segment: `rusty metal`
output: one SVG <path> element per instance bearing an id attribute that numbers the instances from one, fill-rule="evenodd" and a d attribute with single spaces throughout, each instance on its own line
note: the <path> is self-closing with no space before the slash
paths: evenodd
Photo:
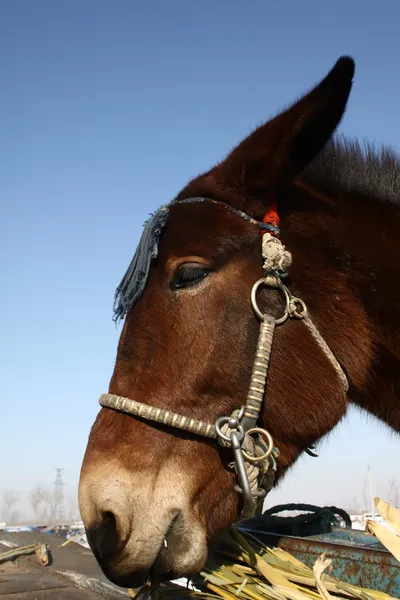
<path id="1" fill-rule="evenodd" d="M 378 539 L 361 531 L 336 528 L 330 533 L 303 538 L 270 534 L 258 529 L 247 528 L 243 524 L 240 528 L 254 535 L 269 546 L 281 548 L 290 553 L 311 568 L 319 556 L 323 553 L 332 560 L 332 575 L 347 583 L 384 592 L 396 598 L 400 598 L 400 564 L 381 544 Z"/>

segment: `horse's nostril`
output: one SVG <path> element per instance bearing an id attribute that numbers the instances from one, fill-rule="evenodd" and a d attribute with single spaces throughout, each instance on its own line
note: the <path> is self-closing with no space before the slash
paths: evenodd
<path id="1" fill-rule="evenodd" d="M 103 524 L 106 523 L 108 527 L 115 527 L 116 529 L 116 519 L 114 514 L 110 511 L 102 511 L 101 514 Z"/>
<path id="2" fill-rule="evenodd" d="M 101 511 L 101 520 L 95 525 L 90 528 L 87 533 L 89 543 L 99 560 L 104 560 L 115 556 L 122 548 L 126 543 L 128 537 L 121 527 L 114 513 L 110 511 Z"/>

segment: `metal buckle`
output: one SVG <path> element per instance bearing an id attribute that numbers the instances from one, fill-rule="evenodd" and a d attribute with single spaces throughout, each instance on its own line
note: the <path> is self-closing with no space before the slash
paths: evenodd
<path id="1" fill-rule="evenodd" d="M 248 462 L 253 463 L 259 463 L 265 461 L 271 454 L 273 450 L 274 446 L 272 437 L 268 431 L 262 428 L 256 427 L 247 430 L 245 434 L 247 436 L 255 433 L 259 435 L 263 440 L 267 448 L 264 454 L 258 456 L 254 456 L 250 455 L 243 450 L 244 457 Z"/>
<path id="2" fill-rule="evenodd" d="M 279 318 L 275 319 L 276 325 L 280 325 L 286 321 L 290 315 L 290 296 L 288 290 L 278 277 L 271 275 L 269 275 L 260 279 L 254 284 L 251 293 L 251 300 L 253 309 L 256 314 L 261 321 L 264 321 L 265 316 L 259 308 L 258 306 L 256 297 L 259 287 L 263 285 L 269 287 L 273 288 L 278 289 L 283 293 L 285 301 L 285 309 L 283 315 Z"/>
<path id="3" fill-rule="evenodd" d="M 256 501 L 255 499 L 265 495 L 265 491 L 261 490 L 253 494 L 250 487 L 250 484 L 246 469 L 244 453 L 242 446 L 246 433 L 241 422 L 246 407 L 242 407 L 238 415 L 239 416 L 221 417 L 216 421 L 215 426 L 218 437 L 226 442 L 229 442 L 234 456 L 234 463 L 239 482 L 239 486 L 235 486 L 235 490 L 242 494 L 243 498 L 243 507 L 239 519 L 242 520 L 248 519 L 254 516 L 256 508 Z M 226 423 L 231 430 L 230 436 L 226 435 L 221 429 Z"/>
<path id="4" fill-rule="evenodd" d="M 240 410 L 238 416 L 222 417 L 218 418 L 215 423 L 215 427 L 217 436 L 226 442 L 231 442 L 231 437 L 230 437 L 223 433 L 221 429 L 226 423 L 230 429 L 238 432 L 238 438 L 240 443 L 242 443 L 245 436 L 245 432 L 243 426 L 240 424 L 244 414 L 245 408 L 243 405 Z"/>
<path id="5" fill-rule="evenodd" d="M 239 518 L 242 520 L 248 519 L 255 515 L 256 503 L 251 490 L 248 476 L 246 470 L 242 447 L 237 434 L 236 431 L 231 431 L 231 445 L 235 461 L 236 469 L 239 482 L 239 488 L 235 485 L 235 489 L 241 493 L 243 497 L 243 507 Z"/>

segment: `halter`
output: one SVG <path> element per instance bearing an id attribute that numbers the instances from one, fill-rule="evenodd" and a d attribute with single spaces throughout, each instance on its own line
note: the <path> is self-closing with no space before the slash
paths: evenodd
<path id="1" fill-rule="evenodd" d="M 98 402 L 101 406 L 217 441 L 220 445 L 231 448 L 235 462 L 228 465 L 235 469 L 239 482 L 235 489 L 243 495 L 243 505 L 239 520 L 251 518 L 261 506 L 263 499 L 273 486 L 277 463 L 278 452 L 268 431 L 257 426 L 265 394 L 268 371 L 275 329 L 287 322 L 291 318 L 302 320 L 334 368 L 345 392 L 349 389 L 345 373 L 310 318 L 305 303 L 300 298 L 293 296 L 282 280 L 292 261 L 291 254 L 282 244 L 279 238 L 279 218 L 275 203 L 261 222 L 223 203 L 204 198 L 191 198 L 178 203 L 209 202 L 222 205 L 243 219 L 259 227 L 262 233 L 262 249 L 264 276 L 254 283 L 251 293 L 251 300 L 253 311 L 260 321 L 260 329 L 246 404 L 228 416 L 221 416 L 213 423 L 193 418 L 112 394 L 102 394 Z M 159 239 L 167 222 L 169 207 L 165 206 L 157 211 L 147 223 L 133 260 L 117 289 L 114 308 L 116 319 L 123 318 L 143 292 L 149 275 L 152 260 L 157 256 Z M 285 304 L 283 314 L 275 318 L 261 311 L 257 302 L 257 293 L 261 287 L 274 288 L 282 293 Z M 307 449 L 308 453 L 315 455 Z"/>

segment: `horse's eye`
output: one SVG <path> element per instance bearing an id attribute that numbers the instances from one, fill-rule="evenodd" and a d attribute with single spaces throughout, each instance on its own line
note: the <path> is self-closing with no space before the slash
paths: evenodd
<path id="1" fill-rule="evenodd" d="M 201 281 L 210 273 L 210 269 L 207 268 L 195 263 L 191 264 L 185 264 L 180 266 L 177 270 L 173 278 L 170 286 L 172 290 L 175 290 L 195 285 Z"/>

